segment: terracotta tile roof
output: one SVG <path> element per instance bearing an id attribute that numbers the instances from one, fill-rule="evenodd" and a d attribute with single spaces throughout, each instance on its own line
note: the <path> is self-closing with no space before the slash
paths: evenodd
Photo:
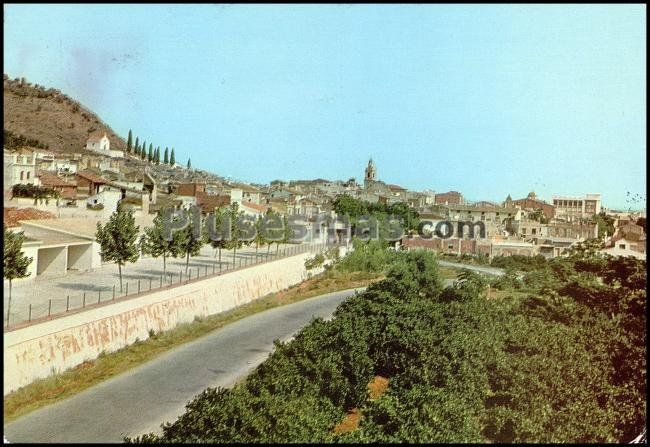
<path id="1" fill-rule="evenodd" d="M 82 172 L 77 172 L 77 175 L 88 180 L 92 181 L 93 183 L 104 184 L 108 182 L 109 181 L 97 175 L 90 171 L 80 171 Z"/>
<path id="2" fill-rule="evenodd" d="M 32 208 L 27 208 L 5 207 L 3 210 L 3 223 L 9 227 L 16 227 L 20 226 L 19 221 L 23 220 L 46 219 L 56 219 L 56 216 L 52 213 Z"/>
<path id="3" fill-rule="evenodd" d="M 255 204 L 251 202 L 242 202 L 242 206 L 245 206 L 253 210 L 260 212 L 266 212 L 266 210 L 271 207 L 268 205 L 261 205 Z"/>
<path id="4" fill-rule="evenodd" d="M 62 179 L 56 175 L 46 171 L 40 170 L 37 175 L 39 178 L 43 186 L 48 187 L 72 187 L 77 185 L 66 181 Z"/>

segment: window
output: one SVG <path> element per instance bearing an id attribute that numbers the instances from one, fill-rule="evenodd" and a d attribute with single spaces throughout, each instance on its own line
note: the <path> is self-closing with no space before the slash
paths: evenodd
<path id="1" fill-rule="evenodd" d="M 23 180 L 24 178 L 24 171 L 21 171 L 20 174 L 20 180 Z"/>
<path id="2" fill-rule="evenodd" d="M 626 245 L 624 244 L 619 244 L 619 248 L 624 250 L 626 249 Z"/>
<path id="3" fill-rule="evenodd" d="M 532 230 L 532 235 L 535 235 L 536 234 L 536 230 L 534 227 Z"/>
<path id="4" fill-rule="evenodd" d="M 30 174 L 29 170 L 26 174 L 26 179 L 29 179 L 30 178 Z"/>

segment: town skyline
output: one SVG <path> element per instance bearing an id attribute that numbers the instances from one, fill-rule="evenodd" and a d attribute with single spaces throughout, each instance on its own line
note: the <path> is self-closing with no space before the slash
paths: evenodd
<path id="1" fill-rule="evenodd" d="M 479 15 L 470 8 L 440 5 L 422 6 L 304 5 L 267 9 L 261 6 L 92 6 L 82 9 L 61 5 L 36 6 L 10 5 L 5 8 L 5 25 L 6 73 L 67 92 L 94 111 L 124 137 L 129 129 L 149 140 L 164 142 L 183 154 L 182 164 L 190 157 L 194 166 L 228 177 L 264 184 L 276 179 L 361 179 L 361 170 L 370 156 L 377 162 L 382 180 L 413 190 L 460 191 L 470 200 L 503 201 L 508 194 L 522 198 L 531 191 L 549 201 L 553 195 L 579 196 L 591 192 L 602 192 L 604 205 L 617 209 L 642 208 L 645 204 L 630 204 L 629 195 L 645 194 L 645 106 L 644 55 L 642 7 L 484 7 Z M 110 27 L 95 44 L 89 37 L 99 32 L 98 20 Z M 178 38 L 178 30 L 191 21 L 198 29 Z M 158 24 L 150 29 L 143 26 L 145 19 Z M 38 26 L 48 16 L 53 26 Z M 203 52 L 197 52 L 193 42 L 202 42 Z M 163 43 L 154 48 L 154 36 Z M 237 27 L 245 18 L 248 27 Z M 306 32 L 301 41 L 296 32 Z"/>

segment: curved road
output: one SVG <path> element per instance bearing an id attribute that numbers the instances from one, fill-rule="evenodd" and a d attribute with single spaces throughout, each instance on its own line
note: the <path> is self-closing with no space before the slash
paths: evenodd
<path id="1" fill-rule="evenodd" d="M 467 269 L 491 275 L 500 276 L 504 275 L 504 270 L 500 268 L 472 265 L 468 264 L 464 264 L 453 262 L 438 260 L 438 264 L 445 267 Z"/>
<path id="2" fill-rule="evenodd" d="M 273 348 L 273 339 L 288 340 L 315 317 L 329 318 L 340 303 L 353 294 L 354 289 L 319 296 L 259 313 L 228 325 L 194 341 L 183 345 L 152 360 L 60 402 L 45 407 L 28 414 L 4 426 L 4 434 L 10 442 L 80 443 L 85 442 L 121 442 L 124 435 L 135 436 L 153 431 L 159 432 L 161 423 L 174 420 L 184 412 L 185 405 L 207 387 L 229 387 L 266 359 Z"/>

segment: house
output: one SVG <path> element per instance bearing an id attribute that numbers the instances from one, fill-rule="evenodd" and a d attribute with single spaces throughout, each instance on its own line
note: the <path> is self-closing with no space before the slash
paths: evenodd
<path id="1" fill-rule="evenodd" d="M 84 170 L 76 174 L 77 189 L 79 194 L 83 194 L 89 196 L 97 194 L 100 192 L 100 187 L 108 183 L 108 180 L 92 172 L 93 171 Z"/>
<path id="2" fill-rule="evenodd" d="M 230 205 L 231 201 L 230 195 L 226 194 L 216 194 L 199 193 L 196 198 L 197 204 L 201 209 L 202 214 L 206 215 L 214 212 L 216 208 L 226 207 Z"/>
<path id="3" fill-rule="evenodd" d="M 462 194 L 456 191 L 450 191 L 445 193 L 436 194 L 434 200 L 435 200 L 435 204 L 440 205 L 460 205 L 464 203 L 464 200 Z"/>
<path id="4" fill-rule="evenodd" d="M 244 214 L 255 217 L 260 216 L 265 214 L 267 210 L 272 207 L 269 205 L 261 205 L 250 202 L 241 202 L 239 209 L 244 212 Z"/>
<path id="5" fill-rule="evenodd" d="M 45 171 L 38 171 L 38 175 L 40 182 L 43 187 L 49 188 L 59 193 L 59 195 L 62 199 L 75 200 L 77 196 L 77 185 L 74 183 L 67 182 L 51 172 Z"/>
<path id="6" fill-rule="evenodd" d="M 86 144 L 86 149 L 97 152 L 106 152 L 110 151 L 110 141 L 105 133 L 102 135 L 97 134 L 89 137 Z"/>
<path id="7" fill-rule="evenodd" d="M 534 220 L 524 218 L 518 222 L 514 222 L 512 227 L 518 235 L 528 239 L 559 238 L 567 238 L 575 240 L 584 240 L 598 237 L 598 224 L 586 222 L 552 222 L 547 224 L 543 224 Z"/>
<path id="8" fill-rule="evenodd" d="M 198 193 L 206 193 L 206 184 L 203 182 L 193 182 L 191 183 L 182 183 L 178 184 L 175 193 L 179 196 L 193 197 L 197 197 Z"/>
<path id="9" fill-rule="evenodd" d="M 535 192 L 530 192 L 526 198 L 514 200 L 511 199 L 510 195 L 505 199 L 503 206 L 508 207 L 518 207 L 527 212 L 534 212 L 538 210 L 541 210 L 547 220 L 553 219 L 555 215 L 555 207 L 552 205 L 537 199 Z"/>
<path id="10" fill-rule="evenodd" d="M 4 187 L 10 190 L 12 186 L 18 184 L 39 186 L 39 182 L 37 175 L 37 151 L 27 148 L 23 148 L 15 151 L 4 151 Z"/>
<path id="11" fill-rule="evenodd" d="M 582 197 L 553 196 L 553 205 L 555 208 L 555 217 L 559 220 L 568 221 L 572 221 L 589 218 L 595 214 L 599 214 L 601 210 L 601 194 L 587 194 Z"/>
<path id="12" fill-rule="evenodd" d="M 230 185 L 226 185 L 225 190 L 231 189 L 236 189 L 241 190 L 242 194 L 242 202 L 249 202 L 255 204 L 261 204 L 261 199 L 262 191 L 259 189 L 250 185 L 245 184 L 241 183 L 237 183 Z"/>
<path id="13" fill-rule="evenodd" d="M 102 185 L 97 193 L 87 197 L 86 201 L 88 206 L 92 208 L 101 205 L 101 209 L 103 209 L 105 216 L 108 216 L 114 212 L 117 208 L 118 203 L 123 199 L 121 188 L 111 185 Z"/>
<path id="14" fill-rule="evenodd" d="M 104 155 L 117 158 L 117 157 L 122 158 L 124 157 L 124 152 L 117 150 L 110 150 L 110 141 L 105 133 L 102 134 L 96 134 L 89 137 L 86 143 L 85 149 L 91 151 Z"/>

